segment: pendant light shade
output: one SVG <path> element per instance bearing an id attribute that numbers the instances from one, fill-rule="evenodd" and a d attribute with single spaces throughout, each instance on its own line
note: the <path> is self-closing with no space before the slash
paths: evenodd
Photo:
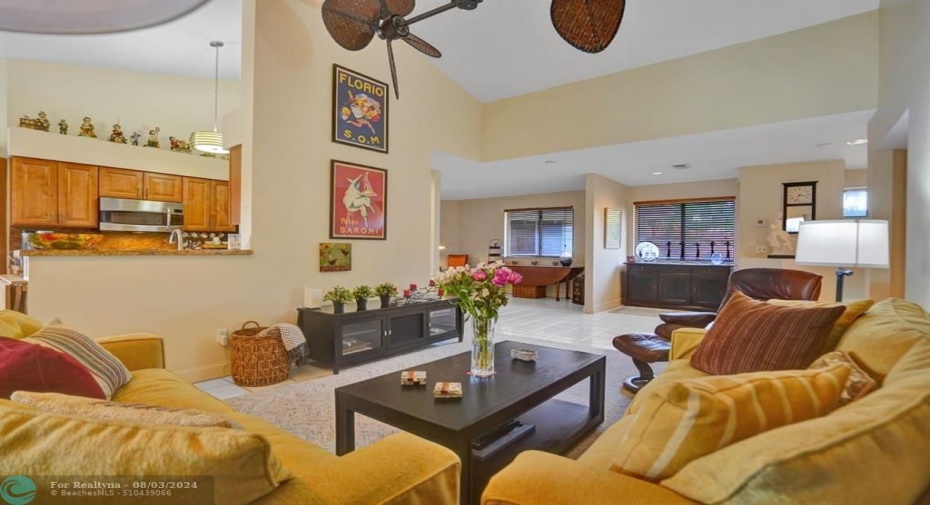
<path id="1" fill-rule="evenodd" d="M 216 52 L 215 65 L 214 108 L 214 126 L 212 131 L 196 131 L 191 134 L 189 141 L 191 148 L 203 152 L 214 154 L 227 154 L 229 151 L 224 148 L 224 141 L 223 134 L 217 130 L 218 108 L 218 74 L 219 48 L 224 46 L 223 42 L 217 41 L 211 41 L 210 46 L 214 48 Z"/>

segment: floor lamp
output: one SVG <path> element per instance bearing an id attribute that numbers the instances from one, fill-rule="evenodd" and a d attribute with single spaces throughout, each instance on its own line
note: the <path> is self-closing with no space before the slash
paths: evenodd
<path id="1" fill-rule="evenodd" d="M 800 223 L 795 263 L 803 265 L 837 266 L 836 301 L 841 303 L 844 278 L 852 274 L 851 267 L 874 268 L 889 268 L 889 245 L 888 222 L 883 220 L 847 219 L 843 220 L 818 220 Z"/>

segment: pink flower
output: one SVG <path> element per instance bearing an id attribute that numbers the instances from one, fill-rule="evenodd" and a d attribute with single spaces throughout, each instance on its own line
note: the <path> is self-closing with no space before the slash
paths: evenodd
<path id="1" fill-rule="evenodd" d="M 474 272 L 473 271 L 472 277 L 474 281 L 479 281 L 477 282 L 483 281 L 487 279 L 487 274 L 482 270 L 478 270 Z"/>

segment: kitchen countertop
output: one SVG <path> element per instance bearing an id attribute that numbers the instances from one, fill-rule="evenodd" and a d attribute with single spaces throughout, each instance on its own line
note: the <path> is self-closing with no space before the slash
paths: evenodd
<path id="1" fill-rule="evenodd" d="M 241 255 L 253 255 L 253 250 L 205 249 L 200 249 L 198 250 L 27 250 L 21 251 L 21 255 L 27 257 L 50 256 L 136 256 L 147 255 L 170 256 L 218 256 Z"/>

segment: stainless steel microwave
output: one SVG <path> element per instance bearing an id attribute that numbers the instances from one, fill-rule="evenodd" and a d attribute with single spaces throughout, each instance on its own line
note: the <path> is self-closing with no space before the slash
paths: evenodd
<path id="1" fill-rule="evenodd" d="M 170 232 L 183 226 L 184 216 L 184 208 L 182 203 L 126 199 L 103 197 L 100 201 L 100 230 L 106 230 L 140 232 Z"/>

